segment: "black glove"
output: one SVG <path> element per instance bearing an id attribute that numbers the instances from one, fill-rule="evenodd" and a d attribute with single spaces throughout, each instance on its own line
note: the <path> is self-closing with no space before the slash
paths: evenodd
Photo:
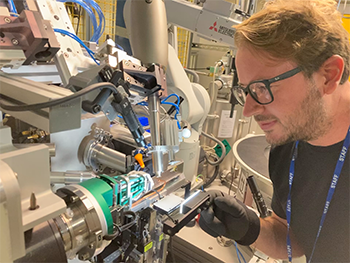
<path id="1" fill-rule="evenodd" d="M 225 194 L 220 191 L 208 191 L 209 194 L 210 192 L 212 205 L 208 209 L 203 211 L 200 215 L 199 224 L 203 230 L 214 237 L 223 236 L 234 240 L 241 245 L 249 245 L 255 242 L 260 232 L 260 221 L 257 215 L 245 205 L 234 197 Z"/>

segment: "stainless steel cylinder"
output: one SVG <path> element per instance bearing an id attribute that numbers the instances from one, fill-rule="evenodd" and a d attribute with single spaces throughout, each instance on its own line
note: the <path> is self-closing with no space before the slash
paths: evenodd
<path id="1" fill-rule="evenodd" d="M 73 259 L 78 255 L 79 260 L 87 260 L 104 249 L 109 243 L 103 240 L 103 236 L 107 234 L 106 220 L 102 210 L 93 195 L 83 187 L 78 185 L 66 186 L 65 188 L 59 189 L 57 193 L 67 202 L 67 211 L 59 216 L 53 219 L 59 229 L 67 256 L 69 259 Z"/>
<path id="2" fill-rule="evenodd" d="M 93 155 L 96 160 L 100 163 L 110 168 L 120 171 L 124 173 L 126 172 L 126 155 L 117 151 L 102 145 L 99 145 L 99 146 L 93 149 Z"/>
<path id="3" fill-rule="evenodd" d="M 157 177 L 161 176 L 161 172 L 162 173 L 164 169 L 163 164 L 163 153 L 159 150 L 156 147 L 161 145 L 160 122 L 160 100 L 158 95 L 156 94 L 152 94 L 152 95 L 148 97 L 149 111 L 149 121 L 151 133 L 151 143 L 153 148 L 152 157 L 152 163 L 154 171 Z"/>

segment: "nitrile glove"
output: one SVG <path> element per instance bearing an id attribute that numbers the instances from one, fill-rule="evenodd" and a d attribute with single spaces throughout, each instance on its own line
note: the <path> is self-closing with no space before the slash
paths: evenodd
<path id="1" fill-rule="evenodd" d="M 215 191 L 208 191 L 211 196 L 211 206 L 206 210 L 202 211 L 199 221 L 200 227 L 206 232 L 214 237 L 223 236 L 234 240 L 241 245 L 249 245 L 255 242 L 260 232 L 260 221 L 257 215 L 245 205 L 234 197 L 225 194 L 220 191 L 213 190 Z"/>

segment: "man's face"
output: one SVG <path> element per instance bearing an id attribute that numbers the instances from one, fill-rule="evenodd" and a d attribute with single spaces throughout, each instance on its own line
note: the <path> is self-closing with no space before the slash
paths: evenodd
<path id="1" fill-rule="evenodd" d="M 270 144 L 277 145 L 283 144 L 291 141 L 300 140 L 310 141 L 315 139 L 324 134 L 328 128 L 330 124 L 328 120 L 322 97 L 320 92 L 312 80 L 308 79 L 301 72 L 291 77 L 271 84 L 271 90 L 274 97 L 274 101 L 267 105 L 260 105 L 248 94 L 243 113 L 247 117 L 253 116 L 266 135 L 266 139 Z M 245 88 L 250 82 L 258 80 L 269 79 L 293 69 L 298 66 L 294 63 L 285 61 L 281 62 L 272 61 L 265 53 L 259 53 L 246 48 L 241 48 L 237 50 L 236 63 L 239 81 Z"/>

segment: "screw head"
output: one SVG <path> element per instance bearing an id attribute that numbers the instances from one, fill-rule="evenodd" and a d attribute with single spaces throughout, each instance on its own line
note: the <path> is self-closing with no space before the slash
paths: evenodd
<path id="1" fill-rule="evenodd" d="M 6 23 L 11 23 L 11 19 L 7 17 L 5 17 L 4 20 Z"/>
<path id="2" fill-rule="evenodd" d="M 18 45 L 19 43 L 20 42 L 16 39 L 14 37 L 11 41 L 13 45 Z"/>

